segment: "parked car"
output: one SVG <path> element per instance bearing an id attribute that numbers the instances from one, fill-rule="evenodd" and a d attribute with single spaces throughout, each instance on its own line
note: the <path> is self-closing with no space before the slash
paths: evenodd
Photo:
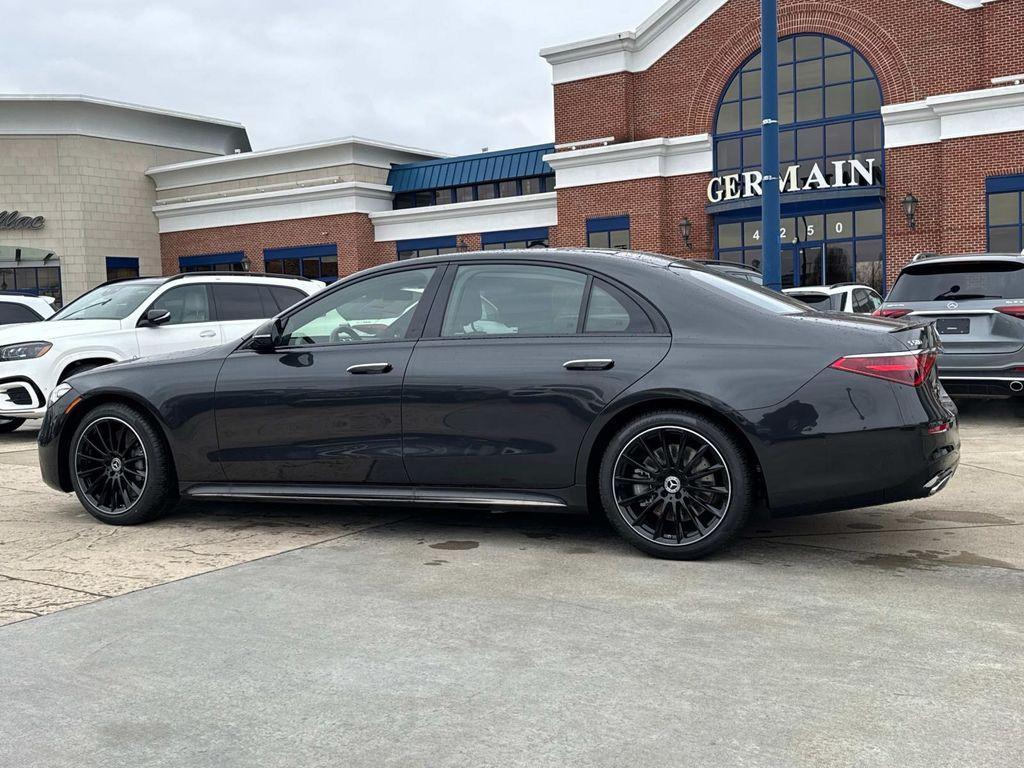
<path id="1" fill-rule="evenodd" d="M 177 351 L 203 349 L 240 339 L 262 321 L 324 287 L 323 283 L 302 278 L 248 274 L 187 273 L 170 277 L 140 278 L 109 282 L 83 295 L 41 323 L 0 328 L 0 433 L 16 429 L 27 419 L 43 417 L 48 397 L 56 385 L 74 375 L 106 364 Z"/>
<path id="2" fill-rule="evenodd" d="M 883 299 L 872 287 L 858 283 L 838 283 L 832 285 L 806 286 L 784 289 L 784 293 L 820 311 L 831 311 L 858 314 L 872 314 L 882 305 Z"/>
<path id="3" fill-rule="evenodd" d="M 757 269 L 749 265 L 739 262 L 705 259 L 688 260 L 692 263 L 700 264 L 708 268 L 722 273 L 734 278 L 748 281 L 757 285 L 763 285 L 763 277 L 761 272 Z"/>
<path id="4" fill-rule="evenodd" d="M 599 506 L 626 541 L 652 555 L 684 560 L 714 551 L 733 538 L 761 502 L 776 516 L 818 512 L 924 497 L 943 488 L 958 465 L 959 443 L 956 412 L 934 373 L 937 339 L 932 325 L 863 317 L 828 318 L 787 297 L 688 262 L 648 254 L 554 250 L 455 254 L 405 260 L 355 274 L 283 312 L 238 344 L 109 366 L 74 376 L 55 389 L 38 438 L 43 478 L 51 487 L 76 493 L 85 510 L 108 524 L 136 524 L 162 515 L 181 497 L 257 501 L 347 502 L 585 511 Z M 395 320 L 354 332 L 344 319 L 379 297 Z M 402 294 L 406 308 L 389 304 Z M 332 330 L 323 318 L 340 318 Z"/>
<path id="5" fill-rule="evenodd" d="M 53 304 L 55 300 L 51 297 L 45 297 L 16 292 L 0 291 L 0 326 L 25 323 L 37 322 L 54 314 Z"/>
<path id="6" fill-rule="evenodd" d="M 902 270 L 885 302 L 876 313 L 880 317 L 926 320 L 934 323 L 942 342 L 942 353 L 938 361 L 939 377 L 951 394 L 970 396 L 1018 396 L 1024 394 L 1024 255 L 985 253 L 957 255 L 921 255 Z"/>

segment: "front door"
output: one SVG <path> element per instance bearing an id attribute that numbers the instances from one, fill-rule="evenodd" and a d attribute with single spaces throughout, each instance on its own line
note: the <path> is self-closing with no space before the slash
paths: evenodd
<path id="1" fill-rule="evenodd" d="M 654 367 L 666 355 L 670 340 L 636 298 L 598 278 L 569 269 L 531 263 L 460 264 L 454 274 L 447 304 L 439 298 L 428 322 L 426 337 L 417 344 L 406 375 L 404 405 L 405 455 L 411 482 L 422 485 L 535 489 L 567 487 L 575 483 L 575 464 L 581 440 L 593 421 L 612 399 Z"/>
<path id="2" fill-rule="evenodd" d="M 184 283 L 171 288 L 156 297 L 143 313 L 153 310 L 166 310 L 170 312 L 170 320 L 158 326 L 144 326 L 136 328 L 140 356 L 147 356 L 216 346 L 223 342 L 222 330 L 213 313 L 208 283 Z"/>
<path id="3" fill-rule="evenodd" d="M 228 357 L 217 381 L 216 410 L 220 462 L 229 481 L 251 483 L 387 484 L 408 482 L 401 453 L 401 409 L 403 380 L 421 322 L 419 313 L 427 311 L 436 267 L 389 272 L 345 284 L 313 300 L 279 321 L 279 340 L 274 352 L 259 352 L 243 347 Z"/>

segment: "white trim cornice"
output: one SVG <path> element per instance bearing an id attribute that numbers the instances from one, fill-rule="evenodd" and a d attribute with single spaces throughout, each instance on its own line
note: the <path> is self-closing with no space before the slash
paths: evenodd
<path id="1" fill-rule="evenodd" d="M 556 172 L 556 189 L 575 187 L 653 177 L 667 177 L 711 172 L 713 168 L 712 139 L 708 133 L 689 136 L 651 139 L 620 144 L 549 154 L 544 159 Z"/>
<path id="2" fill-rule="evenodd" d="M 622 72 L 637 72 L 646 70 L 694 31 L 724 5 L 728 0 L 668 0 L 640 25 L 638 29 L 541 49 L 540 54 L 552 67 L 552 83 L 557 84 Z M 976 9 L 998 0 L 939 0 L 964 10 Z"/>
<path id="3" fill-rule="evenodd" d="M 370 218 L 375 226 L 375 241 L 391 241 L 451 235 L 478 233 L 557 225 L 557 197 L 555 192 L 522 196 L 371 213 Z"/>
<path id="4" fill-rule="evenodd" d="M 444 157 L 444 154 L 360 137 L 351 136 L 343 138 L 204 159 L 150 168 L 147 173 L 154 181 L 158 191 L 259 177 L 313 170 L 328 167 L 353 164 L 388 169 L 392 164 L 413 162 Z"/>
<path id="5" fill-rule="evenodd" d="M 885 145 L 887 149 L 936 143 L 944 140 L 1019 131 L 1024 131 L 1024 85 L 1011 85 L 1001 87 L 933 96 L 920 101 L 883 106 L 882 113 L 885 130 Z"/>
<path id="6" fill-rule="evenodd" d="M 158 220 L 160 233 L 286 220 L 351 213 L 367 213 L 388 210 L 392 207 L 392 192 L 390 186 L 356 182 L 343 182 L 306 188 L 297 188 L 198 201 L 156 204 L 152 209 Z"/>

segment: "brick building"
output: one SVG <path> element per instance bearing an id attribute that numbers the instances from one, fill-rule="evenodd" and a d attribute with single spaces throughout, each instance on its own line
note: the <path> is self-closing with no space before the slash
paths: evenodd
<path id="1" fill-rule="evenodd" d="M 155 164 L 147 170 L 149 221 L 165 274 L 185 270 L 279 270 L 329 280 L 381 262 L 438 252 L 505 247 L 560 246 L 629 247 L 688 257 L 761 263 L 759 0 L 669 0 L 635 30 L 541 50 L 553 71 L 554 143 L 458 157 L 358 138 L 252 152 L 224 150 Z M 1024 0 L 779 0 L 783 281 L 786 286 L 858 279 L 887 290 L 897 272 L 917 251 L 1021 251 L 1024 242 Z"/>

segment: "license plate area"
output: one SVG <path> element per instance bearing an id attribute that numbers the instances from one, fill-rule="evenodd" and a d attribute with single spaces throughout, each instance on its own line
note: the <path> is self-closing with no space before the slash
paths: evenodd
<path id="1" fill-rule="evenodd" d="M 970 328 L 971 318 L 939 318 L 936 322 L 936 329 L 940 335 L 964 335 L 970 333 Z"/>

